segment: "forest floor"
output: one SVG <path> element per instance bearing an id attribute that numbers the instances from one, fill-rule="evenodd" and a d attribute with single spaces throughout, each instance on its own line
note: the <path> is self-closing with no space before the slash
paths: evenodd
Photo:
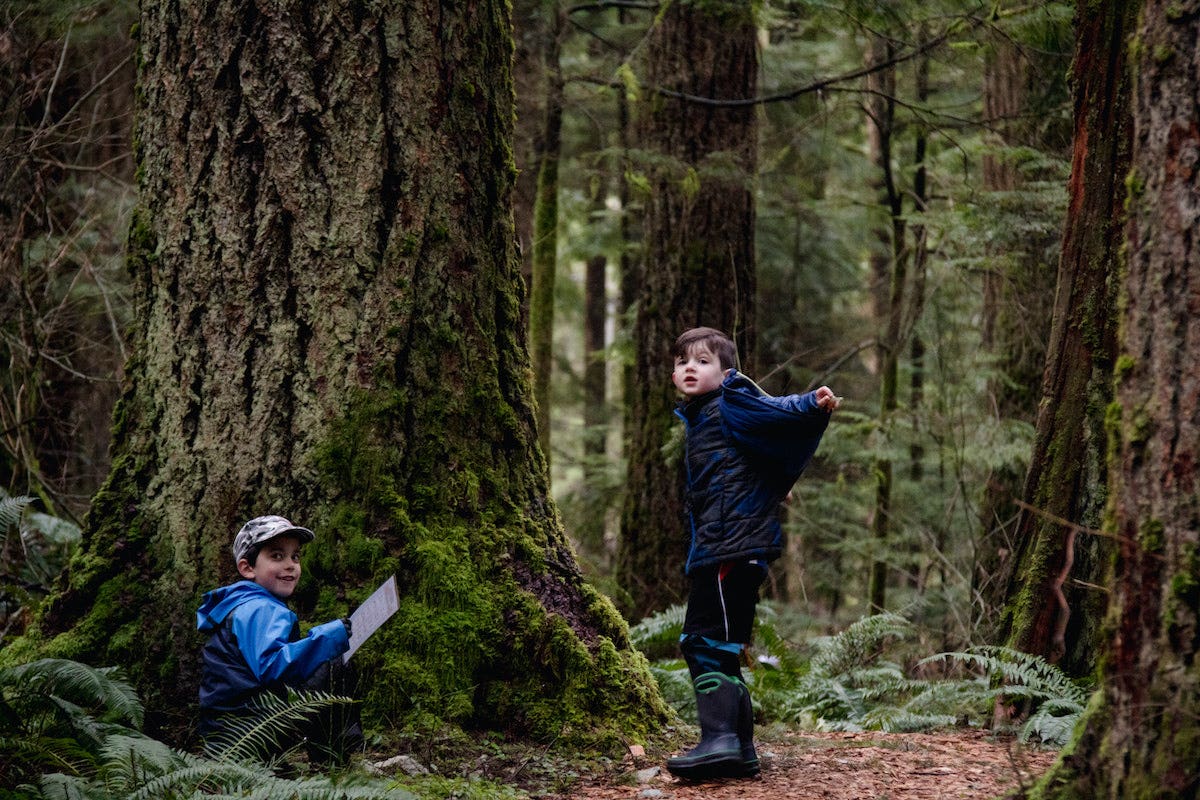
<path id="1" fill-rule="evenodd" d="M 605 758 L 597 761 L 573 760 L 544 753 L 514 759 L 512 753 L 492 758 L 483 756 L 455 771 L 465 777 L 484 778 L 520 791 L 518 796 L 541 800 L 772 800 L 783 797 L 798 800 L 983 800 L 1012 795 L 1031 786 L 1053 764 L 1058 752 L 1021 743 L 1012 736 L 1000 736 L 984 731 L 960 729 L 935 733 L 815 733 L 773 728 L 755 738 L 763 768 L 760 776 L 749 779 L 728 779 L 699 783 L 680 781 L 664 770 L 665 753 L 644 754 L 636 745 L 621 761 Z"/>
<path id="2" fill-rule="evenodd" d="M 676 780 L 657 762 L 631 756 L 601 774 L 582 774 L 574 786 L 530 794 L 545 800 L 733 800 L 765 800 L 784 797 L 808 800 L 929 800 L 939 798 L 995 798 L 1028 787 L 1052 765 L 1057 752 L 1023 745 L 1011 737 L 997 737 L 984 731 L 959 731 L 923 734 L 847 733 L 785 733 L 759 743 L 763 772 L 758 778 L 692 783 Z"/>

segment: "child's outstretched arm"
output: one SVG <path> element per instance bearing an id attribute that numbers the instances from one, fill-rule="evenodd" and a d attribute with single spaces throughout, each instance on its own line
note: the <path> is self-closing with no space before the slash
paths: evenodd
<path id="1" fill-rule="evenodd" d="M 234 616 L 233 629 L 240 648 L 251 669 L 259 680 L 268 683 L 280 680 L 299 681 L 308 677 L 322 663 L 345 652 L 349 648 L 348 633 L 343 620 L 335 620 L 312 628 L 305 637 L 293 642 L 288 640 L 295 619 L 282 605 L 260 604 Z"/>

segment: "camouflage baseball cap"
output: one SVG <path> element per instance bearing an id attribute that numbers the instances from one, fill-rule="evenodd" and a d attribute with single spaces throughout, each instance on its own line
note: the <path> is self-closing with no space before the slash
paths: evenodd
<path id="1" fill-rule="evenodd" d="M 252 549 L 266 541 L 281 535 L 290 534 L 297 536 L 302 543 L 311 542 L 314 538 L 314 533 L 309 529 L 293 525 L 290 521 L 280 516 L 268 515 L 254 518 L 244 524 L 236 536 L 233 545 L 233 552 L 235 563 L 244 558 Z"/>

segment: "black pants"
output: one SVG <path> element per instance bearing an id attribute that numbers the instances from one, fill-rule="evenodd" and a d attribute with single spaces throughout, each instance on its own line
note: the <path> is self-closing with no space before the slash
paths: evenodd
<path id="1" fill-rule="evenodd" d="M 766 575 L 766 564 L 747 561 L 733 561 L 694 569 L 690 574 L 691 583 L 683 628 L 684 635 L 693 634 L 723 642 L 748 644 L 751 640 L 756 607 L 759 597 L 759 589 Z"/>

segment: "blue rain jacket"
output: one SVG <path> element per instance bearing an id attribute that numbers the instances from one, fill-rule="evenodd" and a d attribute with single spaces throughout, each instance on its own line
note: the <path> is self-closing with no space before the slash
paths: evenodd
<path id="1" fill-rule="evenodd" d="M 717 390 L 682 404 L 675 412 L 686 423 L 686 486 L 685 504 L 691 539 L 685 570 L 690 573 L 695 568 L 732 560 L 777 558 L 782 553 L 782 530 L 778 517 L 779 506 L 814 454 L 831 415 L 817 405 L 814 392 L 780 397 L 769 396 L 747 377 L 733 370 Z"/>
<path id="2" fill-rule="evenodd" d="M 202 718 L 202 732 L 213 729 L 212 718 L 221 713 L 243 709 L 261 691 L 282 691 L 284 686 L 301 684 L 325 662 L 349 650 L 349 639 L 344 623 L 336 620 L 312 628 L 306 637 L 299 637 L 298 618 L 284 602 L 253 581 L 244 580 L 206 593 L 197 614 L 197 630 L 211 634 L 202 651 L 203 669 L 199 695 Z"/>

